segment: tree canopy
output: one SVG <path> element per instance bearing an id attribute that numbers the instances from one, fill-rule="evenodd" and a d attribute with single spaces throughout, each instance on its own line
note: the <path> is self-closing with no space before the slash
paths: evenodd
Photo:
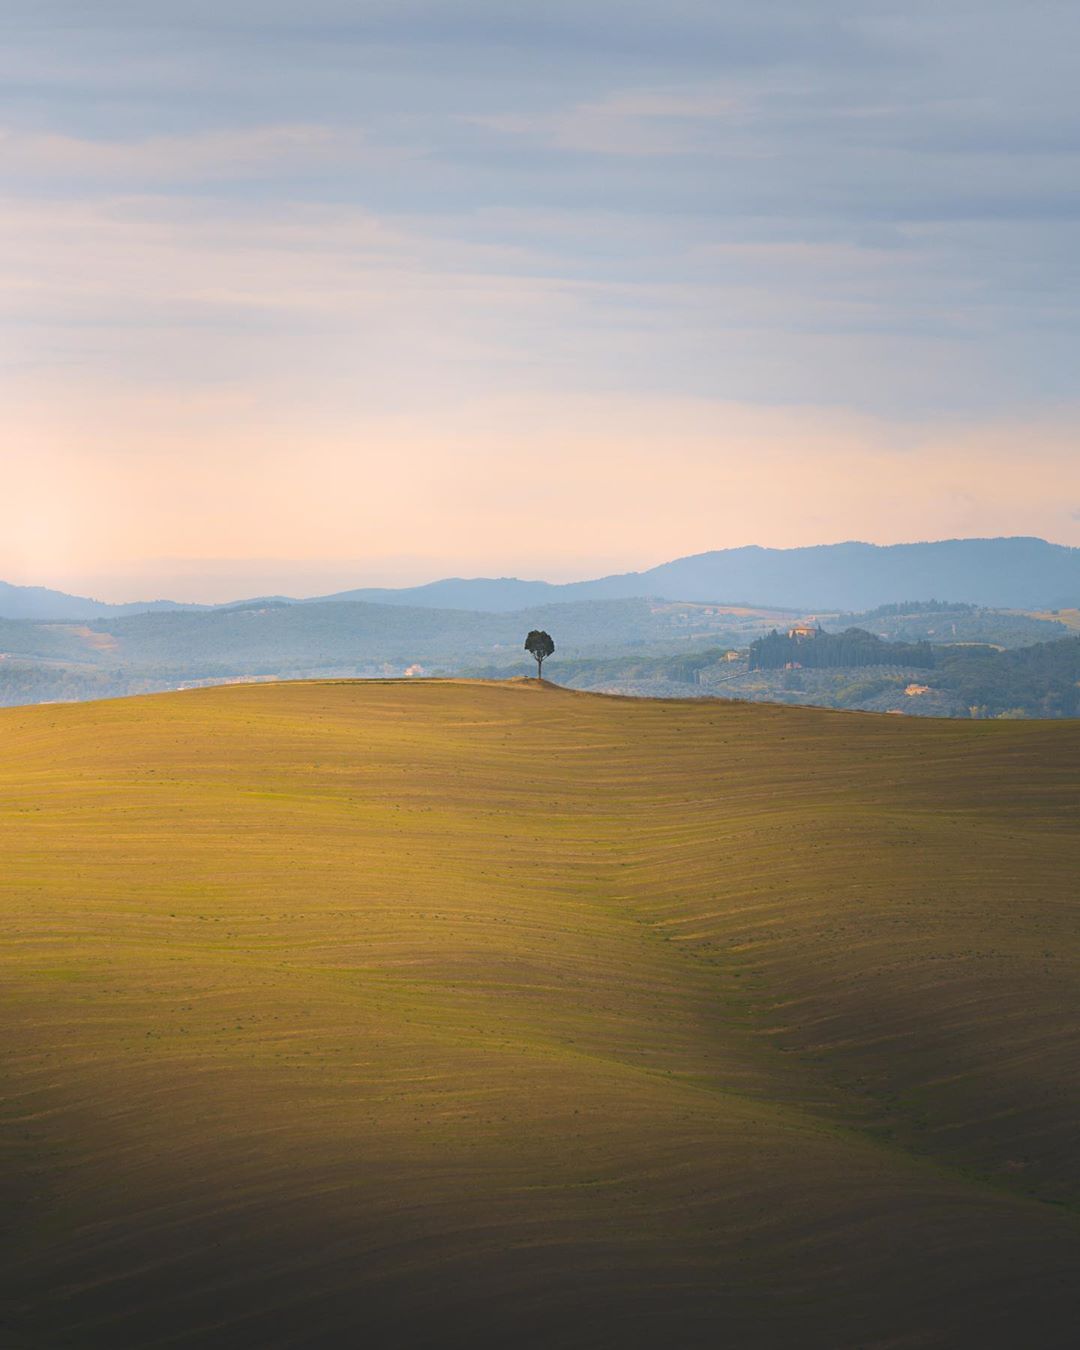
<path id="1" fill-rule="evenodd" d="M 538 667 L 538 678 L 542 678 L 542 666 L 544 659 L 552 654 L 555 649 L 554 641 L 546 631 L 540 630 L 531 630 L 527 636 L 524 644 L 525 648 L 536 660 Z"/>

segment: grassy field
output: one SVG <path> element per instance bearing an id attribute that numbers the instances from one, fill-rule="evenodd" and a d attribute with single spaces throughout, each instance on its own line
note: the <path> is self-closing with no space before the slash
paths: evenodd
<path id="1" fill-rule="evenodd" d="M 937 722 L 761 705 L 620 700 L 531 684 L 321 682 L 233 688 L 0 712 L 0 1202 L 5 1213 L 0 1345 L 27 1348 L 382 1346 L 867 1348 L 1073 1346 L 1080 1307 L 1080 723 Z"/>
<path id="2" fill-rule="evenodd" d="M 1037 611 L 1027 612 L 1031 618 L 1043 620 L 1052 620 L 1064 625 L 1072 632 L 1080 632 L 1080 609 L 1072 608 L 1066 608 L 1052 611 Z"/>

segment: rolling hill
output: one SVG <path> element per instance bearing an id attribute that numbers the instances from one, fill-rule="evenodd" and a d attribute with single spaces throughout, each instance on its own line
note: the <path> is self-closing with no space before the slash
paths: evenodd
<path id="1" fill-rule="evenodd" d="M 178 609 L 200 609 L 206 606 L 186 605 L 166 600 L 114 604 L 38 586 L 18 586 L 0 580 L 0 618 L 15 620 L 27 619 L 37 621 L 77 621 L 109 616 Z"/>
<path id="2" fill-rule="evenodd" d="M 113 702 L 0 711 L 0 901 L 5 1036 L 0 1044 L 0 1190 L 8 1222 L 0 1291 L 0 1342 L 21 1348 L 412 1346 L 861 1348 L 1072 1346 L 1080 1303 L 1080 903 L 1080 722 L 937 723 L 794 708 L 609 699 L 532 683 L 330 681 L 206 690 Z"/>

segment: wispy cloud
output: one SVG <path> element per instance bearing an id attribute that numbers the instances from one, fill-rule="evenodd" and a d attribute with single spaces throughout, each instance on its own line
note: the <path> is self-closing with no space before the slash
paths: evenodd
<path id="1" fill-rule="evenodd" d="M 712 124 L 737 118 L 737 100 L 711 91 L 638 90 L 613 94 L 602 100 L 581 103 L 561 111 L 530 115 L 507 113 L 471 117 L 472 122 L 513 137 L 518 137 L 559 150 L 598 155 L 637 157 L 688 155 L 700 152 L 707 144 Z"/>
<path id="2" fill-rule="evenodd" d="M 250 179 L 281 172 L 371 162 L 387 152 L 375 152 L 360 132 L 316 125 L 283 125 L 235 129 L 219 129 L 182 135 L 160 135 L 131 139 L 94 139 L 49 132 L 28 132 L 0 128 L 0 174 L 23 179 L 58 179 L 70 185 L 84 182 L 157 183 Z"/>
<path id="3" fill-rule="evenodd" d="M 384 405 L 456 385 L 476 393 L 514 388 L 640 390 L 772 403 L 838 403 L 911 415 L 915 407 L 1008 409 L 1031 361 L 1046 359 L 1027 337 L 1037 311 L 1046 326 L 1070 322 L 1067 301 L 1049 291 L 1035 305 L 985 294 L 980 271 L 984 241 L 974 232 L 971 260 L 958 263 L 952 236 L 914 231 L 876 243 L 733 237 L 721 242 L 700 228 L 670 257 L 671 230 L 610 214 L 530 213 L 526 230 L 507 213 L 385 216 L 348 203 L 274 202 L 163 195 L 85 200 L 16 199 L 0 205 L 0 281 L 10 328 L 9 367 L 53 371 L 60 382 L 74 371 L 94 370 L 102 381 L 216 385 L 260 372 L 267 381 L 322 382 L 332 400 L 347 386 Z M 989 386 L 983 332 L 993 333 L 1000 367 Z M 603 239 L 604 265 L 581 266 L 579 249 Z M 1061 367 L 1063 391 L 1072 370 Z"/>

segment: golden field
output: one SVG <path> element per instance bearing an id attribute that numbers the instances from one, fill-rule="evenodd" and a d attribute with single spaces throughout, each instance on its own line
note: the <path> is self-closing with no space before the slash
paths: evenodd
<path id="1" fill-rule="evenodd" d="M 271 684 L 0 712 L 0 1196 L 6 1213 L 0 1345 L 32 1347 L 683 1346 L 777 1347 L 1072 1346 L 1080 1308 L 1080 723 L 926 721 L 763 705 L 611 699 L 538 684 L 420 681 Z"/>

